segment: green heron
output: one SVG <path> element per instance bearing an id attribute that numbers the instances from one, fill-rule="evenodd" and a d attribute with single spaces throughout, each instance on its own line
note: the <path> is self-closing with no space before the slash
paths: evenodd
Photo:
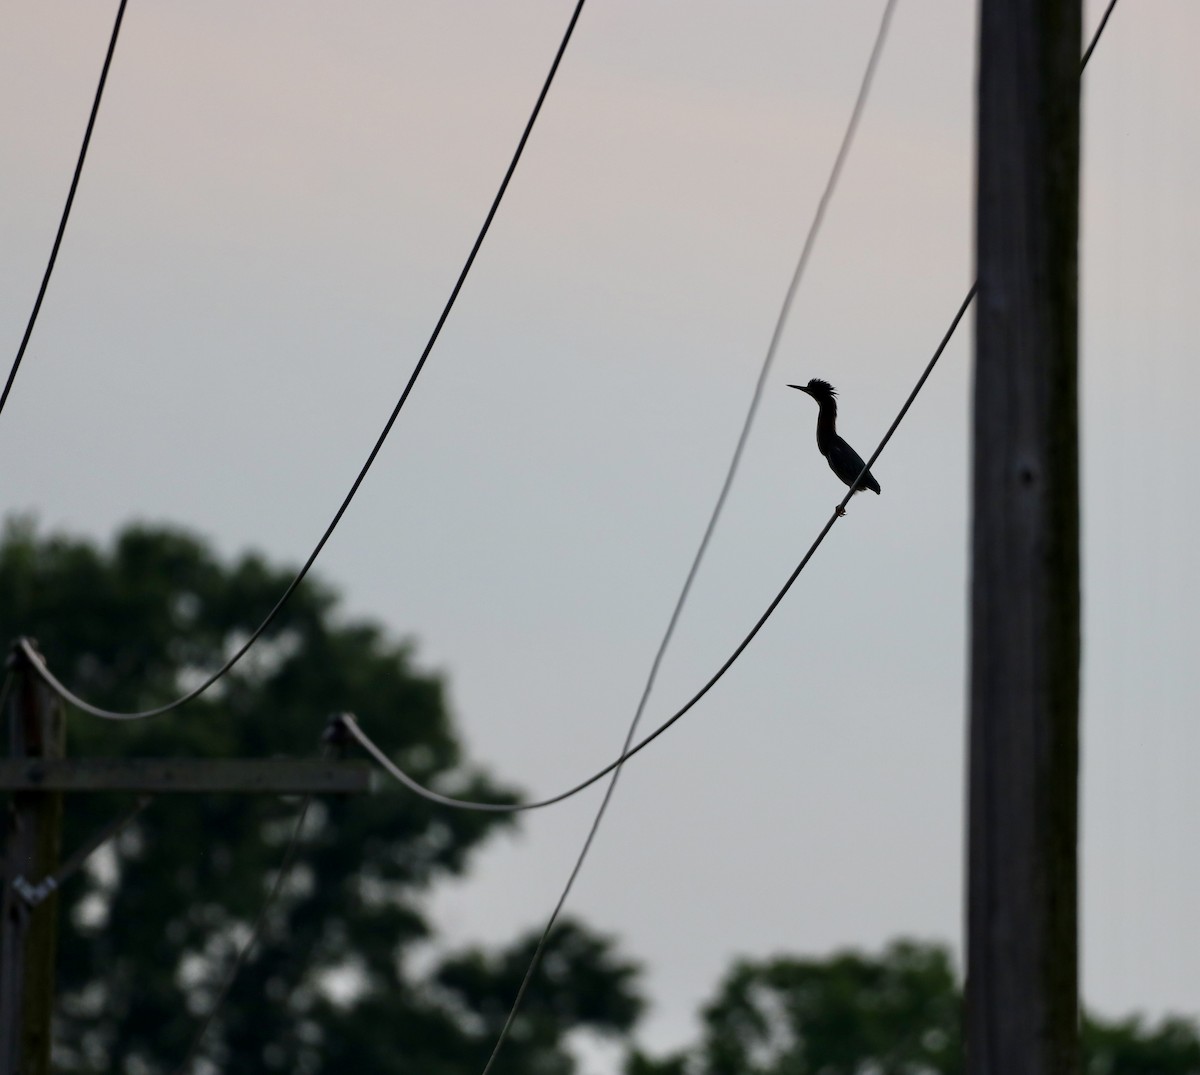
<path id="1" fill-rule="evenodd" d="M 849 487 L 864 469 L 864 461 L 836 431 L 837 404 L 835 390 L 828 382 L 814 378 L 805 385 L 791 385 L 787 386 L 809 394 L 817 403 L 819 408 L 817 423 L 817 443 L 819 450 L 826 458 L 835 475 Z M 878 483 L 868 470 L 855 492 L 866 488 L 880 495 L 881 490 Z M 845 515 L 845 510 L 839 506 L 838 515 Z"/>

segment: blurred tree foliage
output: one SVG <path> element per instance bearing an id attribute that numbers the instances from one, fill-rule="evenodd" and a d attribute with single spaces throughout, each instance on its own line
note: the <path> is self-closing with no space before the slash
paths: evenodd
<path id="1" fill-rule="evenodd" d="M 940 945 L 904 940 L 893 942 L 877 957 L 845 951 L 819 961 L 784 957 L 735 963 L 702 1013 L 702 1038 L 696 1046 L 659 1059 L 635 1051 L 627 1062 L 626 1075 L 960 1075 L 965 1071 L 961 1025 L 962 1000 L 948 950 Z M 1087 1015 L 1082 1026 L 1083 1075 L 1200 1075 L 1200 1028 L 1186 1020 L 1170 1018 L 1151 1028 L 1135 1018 L 1111 1022 Z"/>
<path id="2" fill-rule="evenodd" d="M 300 844 L 296 868 L 269 918 L 264 935 L 207 1036 L 196 1071 L 471 1075 L 482 1070 L 536 944 L 533 934 L 499 951 L 448 952 L 436 943 L 423 906 L 432 885 L 464 871 L 472 851 L 511 817 L 443 810 L 386 785 L 371 795 L 313 802 Z M 67 1073 L 173 1071 L 184 1055 L 264 899 L 296 822 L 298 801 L 264 796 L 161 796 L 89 871 L 62 888 L 55 1070 Z M 253 555 L 225 565 L 195 536 L 163 527 L 128 527 L 107 550 L 15 521 L 0 539 L 0 622 L 5 638 L 32 635 L 55 673 L 80 693 L 113 709 L 145 708 L 179 695 L 243 641 L 293 577 Z M 68 714 L 68 753 L 80 757 L 253 757 L 313 755 L 330 713 L 356 711 L 393 758 L 424 782 L 465 797 L 515 801 L 516 793 L 464 763 L 437 678 L 414 668 L 411 646 L 391 642 L 378 625 L 344 620 L 331 591 L 310 579 L 295 593 L 263 640 L 214 689 L 176 713 L 139 722 L 116 724 Z M 960 993 L 946 948 L 902 939 L 875 956 L 845 951 L 824 959 L 775 958 L 735 963 L 702 1013 L 702 1037 L 694 1047 L 661 1058 L 630 1052 L 626 1075 L 961 1075 Z M 570 1075 L 574 1068 L 566 1037 L 581 1026 L 606 1035 L 628 1033 L 644 1006 L 635 988 L 636 968 L 606 939 L 569 920 L 558 927 L 499 1062 L 497 1074 Z M 1200 1075 L 1200 1033 L 1189 1020 L 1087 1019 L 1083 1024 L 1084 1075 Z M 130 795 L 68 795 L 63 847 L 68 851 L 131 804 Z"/>
<path id="3" fill-rule="evenodd" d="M 207 1035 L 197 1071 L 457 1075 L 482 1070 L 533 946 L 531 937 L 499 952 L 447 953 L 436 944 L 423 904 L 432 884 L 463 872 L 473 851 L 510 817 L 445 810 L 389 786 L 369 795 L 313 801 L 299 845 L 297 866 L 272 910 L 263 937 Z M 61 895 L 55 1069 L 64 1072 L 164 1073 L 178 1066 L 264 900 L 298 816 L 298 801 L 272 796 L 164 795 Z M 0 545 L 0 624 L 5 639 L 33 636 L 55 674 L 83 696 L 114 709 L 144 709 L 175 697 L 221 663 L 269 611 L 293 575 L 251 554 L 225 564 L 197 537 L 166 527 L 130 526 L 107 549 L 65 536 L 41 536 L 29 521 L 9 522 Z M 313 756 L 331 713 L 355 711 L 394 759 L 423 782 L 466 798 L 515 801 L 517 792 L 464 763 L 437 677 L 415 669 L 410 645 L 391 642 L 378 625 L 345 620 L 330 589 L 309 578 L 293 595 L 263 639 L 212 690 L 175 713 L 138 722 L 111 723 L 68 712 L 68 754 L 78 757 L 228 757 Z M 565 1075 L 574 1069 L 564 1036 L 581 1025 L 605 1034 L 628 1031 L 641 1009 L 632 967 L 610 943 L 575 922 L 558 930 L 496 1070 Z M 68 795 L 63 848 L 68 851 L 131 804 L 130 795 Z"/>

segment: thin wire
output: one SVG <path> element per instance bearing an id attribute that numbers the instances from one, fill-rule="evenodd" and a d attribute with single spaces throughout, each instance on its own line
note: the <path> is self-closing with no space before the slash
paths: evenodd
<path id="1" fill-rule="evenodd" d="M 63 238 L 80 179 L 124 14 L 127 0 L 120 0 L 108 46 L 74 173 L 45 271 L 15 359 L 0 397 L 0 412 L 2 412 L 11 390 L 29 342 L 43 302 Z"/>
<path id="2" fill-rule="evenodd" d="M 452 808 L 485 812 L 514 813 L 546 807 L 568 799 L 600 780 L 653 742 L 692 709 L 728 671 L 757 635 L 791 588 L 841 514 L 862 477 L 861 473 L 848 491 L 781 589 L 734 651 L 702 687 L 678 710 L 651 733 L 598 772 L 563 792 L 542 800 L 515 804 L 486 803 L 445 796 L 422 785 L 398 767 L 369 737 L 350 713 L 344 716 L 346 729 L 389 775 L 416 794 L 432 802 Z M 973 284 L 960 306 L 950 326 L 898 414 L 864 468 L 869 469 L 884 449 L 908 411 L 948 344 L 977 291 L 977 284 Z"/>
<path id="3" fill-rule="evenodd" d="M 1081 74 L 1086 67 L 1112 13 L 1118 0 L 1110 0 L 1102 16 L 1090 42 L 1082 57 L 1081 66 Z"/>
<path id="4" fill-rule="evenodd" d="M 720 490 L 659 644 L 621 748 L 622 754 L 629 750 L 641 721 L 659 671 L 725 505 L 757 414 L 769 371 L 773 365 L 789 314 L 827 209 L 855 136 L 886 39 L 896 0 L 886 0 L 874 41 L 844 133 L 803 243 L 802 249 L 784 297 L 741 429 Z M 540 936 L 510 1009 L 481 1075 L 489 1075 L 498 1057 L 538 967 L 552 931 L 582 869 L 614 793 L 623 767 L 623 762 L 615 768 L 574 865 Z"/>
<path id="5" fill-rule="evenodd" d="M 194 1061 L 215 1017 L 228 997 L 235 981 L 250 953 L 257 943 L 264 927 L 268 913 L 290 875 L 305 820 L 313 799 L 313 793 L 308 793 L 304 797 L 292 835 L 286 848 L 273 884 L 252 926 L 250 934 L 233 963 L 217 996 L 200 1025 L 183 1060 L 175 1070 L 175 1075 L 184 1075 Z"/>
<path id="6" fill-rule="evenodd" d="M 170 703 L 142 711 L 124 712 L 109 710 L 92 704 L 72 693 L 51 674 L 39 656 L 31 658 L 39 675 L 65 701 L 91 716 L 112 720 L 137 720 L 165 714 L 195 699 L 230 671 L 265 631 L 306 576 L 344 515 L 383 446 L 428 359 L 472 267 L 514 173 L 580 16 L 585 0 L 578 0 L 544 83 L 487 215 L 430 336 L 399 398 L 368 456 L 339 507 L 309 557 L 265 618 L 226 662 L 195 688 Z"/>

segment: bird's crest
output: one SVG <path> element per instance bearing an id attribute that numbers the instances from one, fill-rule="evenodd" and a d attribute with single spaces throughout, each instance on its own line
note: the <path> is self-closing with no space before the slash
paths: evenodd
<path id="1" fill-rule="evenodd" d="M 809 392 L 814 394 L 827 395 L 830 397 L 836 396 L 836 391 L 830 383 L 821 379 L 815 378 L 811 378 L 806 387 Z"/>

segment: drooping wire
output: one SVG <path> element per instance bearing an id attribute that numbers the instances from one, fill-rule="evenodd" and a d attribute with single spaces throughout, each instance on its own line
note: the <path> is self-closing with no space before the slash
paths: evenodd
<path id="1" fill-rule="evenodd" d="M 970 286 L 933 354 L 889 428 L 853 483 L 782 588 L 734 651 L 705 684 L 677 711 L 637 744 L 623 751 L 617 759 L 590 777 L 554 796 L 533 802 L 514 804 L 493 804 L 453 798 L 426 788 L 396 766 L 349 714 L 345 717 L 347 730 L 380 765 L 391 776 L 416 794 L 438 804 L 453 808 L 491 812 L 518 812 L 546 807 L 565 800 L 584 790 L 616 769 L 655 740 L 686 714 L 723 676 L 748 646 L 784 598 L 836 521 L 865 476 L 887 445 L 928 379 L 977 293 L 979 284 L 977 279 Z M 1118 0 L 1111 0 L 1081 62 L 1081 74 L 1092 55 Z"/>
<path id="2" fill-rule="evenodd" d="M 30 657 L 33 667 L 43 679 L 65 702 L 94 717 L 119 721 L 144 719 L 164 714 L 180 707 L 201 695 L 231 670 L 263 634 L 307 575 L 344 515 L 381 450 L 427 361 L 473 265 L 519 162 L 580 16 L 585 0 L 577 0 L 576 4 L 553 61 L 502 181 L 471 249 L 423 350 L 397 402 L 349 490 L 308 558 L 263 620 L 224 664 L 193 689 L 169 703 L 141 711 L 124 712 L 109 710 L 86 701 L 70 691 L 52 675 L 40 657 L 35 654 Z"/>
<path id="3" fill-rule="evenodd" d="M 515 805 L 472 802 L 445 796 L 423 786 L 397 768 L 351 718 L 346 721 L 350 732 L 390 775 L 416 793 L 438 804 L 456 808 L 500 812 L 513 812 L 549 806 L 582 791 L 639 752 L 685 714 L 719 680 L 749 644 L 779 604 L 837 519 L 837 511 L 843 508 L 900 423 L 937 362 L 978 289 L 977 279 L 971 286 L 938 347 L 891 427 L 832 516 L 786 583 L 740 645 L 692 699 L 650 735 L 586 781 L 550 799 Z M 377 454 L 421 368 L 419 363 L 372 453 L 315 550 L 264 621 L 225 664 L 197 688 L 165 706 L 139 712 L 123 713 L 102 709 L 76 696 L 49 671 L 40 654 L 24 638 L 16 642 L 31 662 L 31 667 L 64 701 L 93 716 L 119 720 L 131 720 L 158 715 L 179 707 L 199 695 L 233 667 L 273 620 L 278 611 L 305 576 L 337 524 Z M 513 170 L 566 46 L 584 1 L 579 0 L 551 70 L 500 190 L 450 300 L 421 359 L 423 363 L 472 262 Z M 1110 1 L 1081 62 L 1081 74 L 1091 57 L 1118 0 Z"/>
<path id="4" fill-rule="evenodd" d="M 347 730 L 387 773 L 411 791 L 429 801 L 452 808 L 484 812 L 513 813 L 548 807 L 569 798 L 591 786 L 647 747 L 692 709 L 728 671 L 754 639 L 786 595 L 836 522 L 866 473 L 882 452 L 905 416 L 946 348 L 976 293 L 978 284 L 973 284 L 961 304 L 944 336 L 888 430 L 858 476 L 780 590 L 731 655 L 686 703 L 652 732 L 596 773 L 568 789 L 553 796 L 532 802 L 512 804 L 486 803 L 446 796 L 422 785 L 398 767 L 364 731 L 352 715 L 343 715 Z"/>
<path id="5" fill-rule="evenodd" d="M 854 139 L 886 40 L 896 0 L 885 0 L 883 11 L 847 124 L 803 243 L 802 248 L 779 311 L 736 444 L 712 510 L 653 659 L 620 752 L 624 755 L 632 745 L 662 664 L 734 482 L 791 309 L 827 209 Z M 499 1034 L 481 1075 L 490 1075 L 539 966 L 545 947 L 585 862 L 616 789 L 624 763 L 614 769 L 580 851 L 539 938 Z"/>
<path id="6" fill-rule="evenodd" d="M 477 803 L 443 796 L 420 785 L 392 763 L 386 756 L 364 733 L 353 718 L 347 715 L 344 719 L 346 729 L 381 765 L 387 771 L 403 784 L 419 795 L 443 805 L 467 809 L 514 812 L 548 806 L 565 799 L 583 790 L 609 773 L 614 773 L 614 778 L 610 783 L 603 801 L 563 893 L 553 913 L 535 953 L 534 960 L 518 993 L 516 1002 L 495 1049 L 484 1070 L 484 1075 L 489 1071 L 495 1058 L 531 975 L 536 966 L 537 955 L 541 950 L 558 913 L 563 905 L 572 885 L 582 866 L 584 860 L 596 833 L 605 809 L 615 788 L 620 769 L 627 760 L 647 746 L 691 709 L 724 674 L 748 646 L 769 617 L 775 610 L 839 517 L 841 512 L 857 489 L 863 478 L 880 455 L 903 419 L 933 370 L 978 291 L 978 280 L 971 286 L 952 320 L 951 324 L 893 422 L 838 506 L 785 584 L 742 642 L 729 658 L 706 684 L 678 711 L 648 736 L 630 749 L 628 745 L 635 730 L 659 664 L 666 642 L 672 632 L 684 599 L 692 581 L 698 563 L 713 528 L 716 516 L 727 492 L 730 479 L 729 475 L 718 499 L 718 505 L 707 529 L 687 580 L 679 602 L 668 626 L 668 631 L 653 664 L 646 691 L 640 703 L 629 733 L 626 738 L 626 746 L 617 760 L 593 776 L 561 794 L 539 802 L 511 805 Z M 311 799 L 311 795 L 305 798 L 292 839 L 286 851 L 274 884 L 254 926 L 250 938 L 239 954 L 232 971 L 216 1001 L 205 1020 L 184 1061 L 177 1070 L 177 1075 L 182 1075 L 188 1068 L 194 1057 L 213 1018 L 228 994 L 237 973 L 257 938 L 268 909 L 280 890 L 284 880 L 291 867 L 291 861 L 305 818 Z M 49 672 L 26 640 L 22 639 L 17 644 L 31 661 L 33 667 L 52 689 L 56 690 L 66 700 L 86 710 L 94 709 L 74 698 Z M 1116 4 L 1117 0 L 1110 0 L 1095 34 L 1083 58 L 1082 67 L 1085 67 L 1093 52 Z M 745 438 L 746 432 L 744 427 L 730 470 L 731 474 L 736 467 Z M 296 586 L 316 555 L 315 551 L 313 556 L 281 600 L 280 605 Z M 118 718 L 153 714 L 148 712 L 144 714 L 120 714 L 98 713 L 95 715 L 114 716 Z M 233 662 L 245 652 L 248 643 L 225 668 L 231 667 Z M 8 681 L 6 680 L 0 693 L 0 698 L 7 693 Z M 759 394 L 757 390 L 751 409 L 750 416 L 754 414 L 754 408 Z M 795 280 L 789 292 L 789 298 L 785 304 L 785 314 L 790 297 L 795 287 Z M 175 704 L 181 704 L 195 695 L 198 691 Z M 264 622 L 257 633 L 260 634 L 267 624 Z M 349 496 L 342 506 L 342 512 L 348 504 Z M 359 475 L 359 483 L 365 474 L 365 470 Z M 278 604 L 271 614 L 272 617 L 278 610 Z M 374 453 L 367 463 L 368 468 L 373 459 Z M 351 491 L 350 497 L 357 487 L 357 483 Z M 333 520 L 335 525 L 341 513 Z M 393 421 L 399 408 L 398 404 L 397 411 L 393 413 Z M 391 423 L 384 432 L 385 437 Z M 889 0 L 888 10 L 890 11 L 891 0 Z M 211 685 L 214 679 L 204 686 Z M 776 344 L 773 338 L 772 347 Z M 413 385 L 410 379 L 409 388 Z M 583 0 L 579 0 L 581 8 Z M 324 538 L 329 536 L 328 530 Z M 577 6 L 576 17 L 579 10 Z"/>
<path id="7" fill-rule="evenodd" d="M 64 235 L 79 183 L 126 7 L 127 0 L 120 0 L 87 125 L 66 200 L 49 257 L 37 295 L 15 358 L 0 396 L 0 413 L 8 398 L 28 345 L 44 299 Z"/>

